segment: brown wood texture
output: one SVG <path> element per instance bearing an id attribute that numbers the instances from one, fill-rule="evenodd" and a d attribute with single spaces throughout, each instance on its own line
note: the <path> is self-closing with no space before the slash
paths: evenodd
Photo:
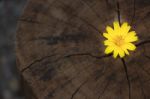
<path id="1" fill-rule="evenodd" d="M 150 0 L 80 0 L 29 0 L 27 5 L 19 21 L 18 28 L 16 36 L 16 44 L 17 62 L 19 71 L 23 78 L 23 83 L 25 91 L 27 95 L 27 99 L 150 99 Z M 137 43 L 137 51 L 130 53 L 130 56 L 126 56 L 125 59 L 114 59 L 109 54 L 108 56 L 104 55 L 104 49 L 103 40 L 102 33 L 104 32 L 107 25 L 112 25 L 114 20 L 119 20 L 122 22 L 127 21 L 132 25 L 132 29 L 136 31 L 140 39 Z M 125 66 L 127 67 L 127 72 L 125 67 Z"/>

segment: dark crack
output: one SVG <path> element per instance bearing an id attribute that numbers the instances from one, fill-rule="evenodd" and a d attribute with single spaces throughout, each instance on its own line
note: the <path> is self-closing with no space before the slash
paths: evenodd
<path id="1" fill-rule="evenodd" d="M 150 72 L 146 69 L 141 66 L 139 66 L 142 70 L 150 76 Z"/>
<path id="2" fill-rule="evenodd" d="M 82 18 L 76 15 L 77 14 L 72 14 L 71 12 L 72 16 L 74 16 L 78 18 L 83 22 L 94 29 L 96 31 L 101 34 L 103 33 L 94 26 Z M 41 22 L 40 22 L 31 18 L 20 18 L 19 21 L 27 22 L 31 23 L 40 24 L 46 24 Z M 69 26 L 76 27 L 74 28 L 78 28 L 78 27 L 74 25 L 69 22 L 59 19 L 55 18 L 55 20 L 57 20 L 66 24 Z M 60 3 L 68 7 L 71 7 L 67 5 L 60 1 L 59 3 Z M 56 27 L 48 24 L 48 26 L 55 28 L 56 28 Z"/>
<path id="3" fill-rule="evenodd" d="M 78 18 L 83 22 L 94 29 L 96 31 L 102 35 L 102 32 L 95 27 L 95 26 L 91 24 L 87 21 L 84 19 L 80 17 L 76 14 L 72 13 L 70 13 L 71 15 Z M 71 7 L 68 5 L 67 5 L 60 1 L 59 3 L 60 3 L 65 6 L 69 8 L 67 9 L 73 9 L 75 12 L 75 9 Z"/>
<path id="4" fill-rule="evenodd" d="M 109 2 L 109 0 L 105 0 L 106 6 L 110 9 L 115 9 L 113 10 L 117 11 L 116 8 L 112 7 L 112 6 Z"/>
<path id="5" fill-rule="evenodd" d="M 131 25 L 133 26 L 135 16 L 135 12 L 136 8 L 135 7 L 135 2 L 136 4 L 135 0 L 133 0 L 133 14 L 131 20 Z"/>
<path id="6" fill-rule="evenodd" d="M 84 85 L 89 81 L 87 80 L 85 81 L 75 90 L 71 96 L 71 98 L 69 99 L 73 99 L 75 96 L 83 86 Z"/>
<path id="7" fill-rule="evenodd" d="M 40 59 L 38 59 L 34 61 L 29 65 L 20 71 L 23 72 L 29 68 L 36 63 L 39 62 L 43 61 L 45 59 L 49 58 L 53 56 L 56 56 L 54 55 L 51 55 L 43 57 Z"/>
<path id="8" fill-rule="evenodd" d="M 144 40 L 136 44 L 136 46 L 142 46 L 142 45 L 150 43 L 150 39 L 146 39 L 148 40 Z"/>
<path id="9" fill-rule="evenodd" d="M 72 54 L 65 57 L 79 56 L 82 56 L 80 55 L 85 56 L 90 56 L 97 59 L 100 59 L 111 56 L 112 54 L 105 55 L 99 56 L 95 56 L 90 53 L 80 53 L 78 54 Z"/>
<path id="10" fill-rule="evenodd" d="M 102 95 L 104 94 L 108 87 L 110 83 L 110 80 L 108 80 L 105 86 L 103 91 L 102 92 L 98 97 L 98 99 L 101 99 Z"/>
<path id="11" fill-rule="evenodd" d="M 121 25 L 121 21 L 120 12 L 120 6 L 119 1 L 116 2 L 117 8 L 117 12 L 119 24 Z"/>
<path id="12" fill-rule="evenodd" d="M 44 25 L 46 23 L 42 22 L 41 22 L 27 18 L 22 18 L 18 20 L 21 21 L 30 23 L 39 24 L 43 24 Z M 61 23 L 65 23 L 65 24 L 74 28 L 79 28 L 77 26 L 69 22 L 56 18 L 53 20 L 59 21 Z M 48 25 L 46 26 L 50 26 L 52 28 L 57 29 L 55 25 L 46 24 Z"/>
<path id="13" fill-rule="evenodd" d="M 143 86 L 143 83 L 139 74 L 136 68 L 136 72 L 138 76 L 138 81 L 139 79 L 140 86 L 142 93 L 142 94 L 144 98 L 145 99 L 146 99 L 146 97 Z"/>
<path id="14" fill-rule="evenodd" d="M 65 82 L 59 86 L 57 87 L 48 94 L 47 97 L 51 98 L 48 96 L 53 96 L 54 93 L 58 91 L 56 90 L 58 90 L 65 87 L 75 79 L 78 78 L 77 75 L 78 77 L 81 72 L 79 72 L 78 74 Z M 93 76 L 95 74 L 93 73 L 91 76 Z M 84 70 L 85 70 L 89 69 L 87 68 L 85 69 Z M 82 71 L 84 69 L 80 70 Z M 89 79 L 88 78 L 88 80 L 89 80 Z"/>
<path id="15" fill-rule="evenodd" d="M 121 60 L 123 64 L 126 76 L 128 83 L 129 96 L 129 99 L 131 99 L 131 85 L 128 72 L 127 66 L 124 59 L 122 58 Z"/>
<path id="16" fill-rule="evenodd" d="M 146 55 L 144 56 L 149 59 L 150 59 L 150 56 Z"/>
<path id="17" fill-rule="evenodd" d="M 50 91 L 46 97 L 46 99 L 53 98 L 51 96 L 55 97 L 54 96 L 54 94 L 58 91 L 56 90 L 62 89 L 67 86 L 70 82 L 73 82 L 71 81 L 77 77 L 72 77 L 72 78 L 68 80 L 62 84 L 51 91 Z"/>
<path id="18" fill-rule="evenodd" d="M 150 56 L 146 55 L 145 45 L 144 48 L 144 53 L 143 54 L 145 58 L 150 59 Z"/>
<path id="19" fill-rule="evenodd" d="M 101 19 L 101 18 L 99 14 L 87 3 L 86 4 L 85 0 L 81 0 L 81 2 L 85 4 L 86 6 L 87 4 L 87 7 L 91 9 L 99 19 L 100 21 Z"/>
<path id="20" fill-rule="evenodd" d="M 81 0 L 81 2 L 85 4 L 86 6 L 87 4 L 87 8 L 88 7 L 94 12 L 97 17 L 101 20 L 101 18 L 97 12 L 96 14 L 96 12 L 89 4 L 84 1 L 86 0 Z"/>
<path id="21" fill-rule="evenodd" d="M 103 66 L 103 68 L 96 71 L 95 74 L 96 75 L 95 78 L 96 81 L 101 77 L 104 75 L 106 67 L 105 69 L 105 66 Z"/>
<path id="22" fill-rule="evenodd" d="M 64 58 L 67 58 L 75 56 L 90 56 L 97 59 L 100 59 L 111 56 L 109 55 L 95 56 L 89 53 L 80 53 L 76 54 L 73 54 L 67 55 L 63 57 L 59 57 L 59 58 L 54 61 L 56 61 L 60 60 Z M 29 68 L 33 65 L 38 62 L 40 62 L 44 60 L 53 56 L 56 56 L 54 55 L 48 55 L 50 56 L 46 56 L 40 59 L 38 59 L 34 61 L 29 65 L 20 71 L 23 72 Z"/>

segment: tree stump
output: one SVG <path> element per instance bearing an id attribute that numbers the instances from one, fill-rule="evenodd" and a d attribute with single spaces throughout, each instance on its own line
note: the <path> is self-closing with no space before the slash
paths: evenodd
<path id="1" fill-rule="evenodd" d="M 27 99 L 150 99 L 150 51 L 150 27 L 150 0 L 81 0 L 29 0 L 23 14 L 19 20 L 18 30 L 16 36 L 16 43 L 17 63 L 19 71 L 22 76 L 23 80 L 22 80 Z M 137 50 L 131 53 L 123 59 L 113 59 L 111 55 L 105 55 L 104 52 L 103 37 L 102 34 L 105 30 L 106 24 L 111 26 L 114 20 L 119 20 L 122 22 L 127 21 L 137 33 L 139 37 L 139 42 L 137 42 Z"/>

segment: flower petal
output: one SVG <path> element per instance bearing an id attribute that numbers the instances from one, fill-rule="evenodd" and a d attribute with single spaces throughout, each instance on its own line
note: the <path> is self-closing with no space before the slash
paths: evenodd
<path id="1" fill-rule="evenodd" d="M 108 39 L 112 37 L 107 33 L 103 33 L 103 36 Z"/>
<path id="2" fill-rule="evenodd" d="M 114 58 L 117 58 L 118 54 L 118 51 L 116 50 L 114 50 L 113 55 Z"/>
<path id="3" fill-rule="evenodd" d="M 113 51 L 113 47 L 108 46 L 105 50 L 105 54 L 109 54 Z"/>
<path id="4" fill-rule="evenodd" d="M 116 30 L 120 29 L 120 26 L 118 21 L 116 21 L 112 24 L 114 25 L 114 30 Z"/>
<path id="5" fill-rule="evenodd" d="M 137 48 L 136 47 L 135 45 L 131 43 L 127 43 L 126 46 L 126 48 L 132 51 L 133 51 Z"/>
<path id="6" fill-rule="evenodd" d="M 109 40 L 105 40 L 104 43 L 104 45 L 108 46 L 112 46 L 113 48 L 114 44 L 114 43 Z"/>
<path id="7" fill-rule="evenodd" d="M 127 22 L 126 22 L 122 24 L 121 29 L 121 33 L 125 35 L 128 33 L 131 28 L 131 26 L 129 26 Z"/>
<path id="8" fill-rule="evenodd" d="M 135 31 L 131 31 L 133 32 L 130 32 L 126 35 L 125 40 L 125 42 L 134 42 L 138 40 L 138 36 L 137 38 Z"/>
<path id="9" fill-rule="evenodd" d="M 124 49 L 125 54 L 129 55 L 129 53 L 127 49 Z"/>
<path id="10" fill-rule="evenodd" d="M 107 26 L 106 29 L 108 33 L 109 34 L 113 34 L 114 32 L 114 30 L 109 26 Z"/>
<path id="11" fill-rule="evenodd" d="M 120 27 L 125 29 L 128 25 L 128 24 L 129 23 L 125 22 L 121 25 L 122 26 Z"/>
<path id="12" fill-rule="evenodd" d="M 122 59 L 125 55 L 125 54 L 123 50 L 121 49 L 119 49 L 119 55 Z"/>

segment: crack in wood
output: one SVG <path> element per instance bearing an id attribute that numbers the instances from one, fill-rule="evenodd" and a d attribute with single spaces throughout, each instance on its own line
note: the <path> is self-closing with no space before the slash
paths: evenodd
<path id="1" fill-rule="evenodd" d="M 71 13 L 72 16 L 74 16 L 78 18 L 83 22 L 88 25 L 96 31 L 102 35 L 102 32 L 99 30 L 94 26 L 82 18 L 75 14 L 73 14 Z M 32 23 L 40 24 L 44 24 L 46 23 L 39 22 L 35 20 L 28 18 L 22 18 L 18 20 L 21 21 Z M 75 27 L 75 26 L 68 22 L 62 21 L 64 20 L 57 19 L 58 21 L 63 22 L 66 24 L 70 25 L 74 27 Z M 60 1 L 58 2 L 62 4 L 65 6 L 69 7 L 71 7 L 67 5 Z M 53 27 L 52 25 L 51 27 Z M 72 7 L 72 9 L 73 9 L 73 8 Z"/>
<path id="2" fill-rule="evenodd" d="M 99 30 L 93 25 L 89 23 L 89 22 L 75 14 L 71 13 L 70 12 L 71 15 L 78 18 L 83 22 L 88 25 L 96 31 L 102 35 L 102 32 Z M 67 5 L 60 1 L 59 3 L 60 3 L 65 6 L 69 8 L 68 9 L 70 8 L 74 10 L 75 12 L 75 9 L 71 7 L 68 5 Z"/>
<path id="3" fill-rule="evenodd" d="M 41 58 L 42 59 L 38 59 L 34 61 L 29 65 L 25 67 L 25 68 L 20 71 L 23 72 L 29 68 L 36 63 L 39 62 L 43 61 L 45 59 L 49 58 L 56 55 L 54 55 L 53 53 L 53 55 L 49 55 Z"/>
<path id="4" fill-rule="evenodd" d="M 140 87 L 142 92 L 142 96 L 143 94 L 144 99 L 146 99 L 146 97 L 143 87 L 143 83 L 140 78 L 140 76 L 136 68 L 135 68 L 137 75 L 140 85 Z"/>
<path id="5" fill-rule="evenodd" d="M 19 21 L 27 22 L 31 23 L 40 24 L 45 24 L 45 23 L 34 20 L 27 18 L 20 18 Z M 69 22 L 56 18 L 55 19 L 55 20 L 60 22 L 61 23 L 65 23 L 65 24 L 74 28 L 78 28 L 80 31 L 80 28 L 73 24 Z M 49 26 L 55 29 L 57 29 L 55 25 L 46 24 L 48 25 L 46 26 Z"/>
<path id="6" fill-rule="evenodd" d="M 73 82 L 71 81 L 77 77 L 75 76 L 73 77 L 62 84 L 54 89 L 50 92 L 48 94 L 45 99 L 48 99 L 54 97 L 54 95 L 56 92 L 58 90 L 63 88 L 71 82 Z"/>
<path id="7" fill-rule="evenodd" d="M 86 5 L 87 5 L 87 7 L 91 9 L 99 19 L 100 21 L 101 19 L 101 18 L 99 14 L 97 13 L 96 12 L 85 0 L 81 0 L 82 3 Z"/>
<path id="8" fill-rule="evenodd" d="M 144 56 L 149 59 L 150 59 L 150 56 L 146 55 Z"/>
<path id="9" fill-rule="evenodd" d="M 80 85 L 74 92 L 71 97 L 71 99 L 75 98 L 73 97 L 78 93 L 76 92 L 80 92 L 78 91 L 82 88 L 80 87 L 84 87 L 82 86 L 86 84 L 84 83 L 86 83 L 90 80 L 88 79 Z M 106 85 L 107 88 L 108 86 L 110 82 L 110 79 Z M 106 89 L 106 88 L 104 88 L 104 93 Z M 94 75 L 94 74 L 95 73 L 91 74 Z M 76 55 L 75 54 L 75 56 L 76 56 Z M 70 56 L 69 55 L 69 57 L 70 57 Z M 102 58 L 102 57 L 101 56 L 101 58 Z M 86 98 L 87 98 L 87 97 L 86 96 Z"/>
<path id="10" fill-rule="evenodd" d="M 52 78 L 56 75 L 57 71 L 56 72 L 55 68 L 56 67 L 60 67 L 56 65 L 55 66 L 54 68 L 54 66 L 53 66 L 44 73 L 43 73 L 42 77 L 41 75 L 39 79 L 45 81 L 52 80 Z"/>
<path id="11" fill-rule="evenodd" d="M 146 50 L 144 45 L 143 48 L 144 46 L 143 50 L 144 48 L 143 56 L 147 58 L 148 59 L 150 59 L 150 56 L 146 55 Z"/>
<path id="12" fill-rule="evenodd" d="M 72 94 L 70 99 L 73 99 L 75 96 L 79 91 L 88 81 L 89 80 L 87 80 L 83 82 Z"/>
<path id="13" fill-rule="evenodd" d="M 48 68 L 48 72 L 47 70 L 45 74 L 44 72 L 44 75 L 40 77 L 40 79 L 46 81 L 47 80 L 51 80 L 52 78 L 53 76 L 54 78 L 53 74 L 54 76 L 56 72 L 53 66 L 49 69 Z M 104 65 L 102 69 L 101 68 L 102 74 L 101 74 L 99 70 L 99 74 L 97 74 L 97 79 L 101 76 L 99 75 L 103 75 L 104 70 L 104 68 L 105 70 Z M 74 55 L 66 57 L 67 58 L 74 56 L 79 56 L 79 54 L 75 55 Z M 86 70 L 90 67 L 87 67 L 85 70 L 84 68 L 79 71 L 81 71 Z M 56 69 L 57 65 L 56 65 L 54 65 Z M 82 72 L 77 73 L 80 74 Z M 92 75 L 94 76 L 95 73 Z M 54 60 L 53 63 L 55 63 Z M 39 70 L 34 70 L 37 71 Z M 101 58 L 103 58 L 102 56 Z M 92 71 L 94 72 L 96 71 Z M 80 55 L 81 57 L 81 54 Z M 84 55 L 85 55 L 85 54 L 84 53 Z M 92 56 L 91 55 L 91 57 L 92 57 Z M 94 56 L 93 55 L 93 57 L 94 57 Z M 96 56 L 96 58 L 97 58 L 97 57 Z M 99 60 L 99 57 L 98 58 Z M 104 58 L 105 58 L 105 57 L 104 56 Z M 56 62 L 57 62 L 57 61 L 56 60 Z M 58 66 L 58 67 L 59 67 L 60 66 Z"/>
<path id="14" fill-rule="evenodd" d="M 28 22 L 28 23 L 41 24 L 45 24 L 45 23 L 35 20 L 34 20 L 27 18 L 20 18 L 19 21 Z M 55 19 L 55 20 L 61 22 L 61 23 L 65 23 L 66 25 L 71 26 L 75 28 L 79 28 L 74 25 L 66 21 L 56 18 Z M 46 26 L 49 26 L 55 29 L 57 28 L 53 25 L 46 24 L 48 25 Z"/>
<path id="15" fill-rule="evenodd" d="M 133 14 L 131 20 L 131 25 L 133 26 L 135 15 L 135 11 L 136 9 L 135 4 L 136 4 L 135 0 L 133 0 Z"/>
<path id="16" fill-rule="evenodd" d="M 105 86 L 103 91 L 102 92 L 98 97 L 98 99 L 101 99 L 102 95 L 104 94 L 107 89 L 109 85 L 111 80 L 108 80 Z"/>
<path id="17" fill-rule="evenodd" d="M 89 53 L 80 53 L 76 54 L 73 54 L 67 55 L 63 57 L 60 57 L 57 59 L 55 61 L 58 61 L 62 59 L 67 58 L 74 56 L 86 56 L 84 55 L 89 56 L 90 56 L 94 58 L 99 59 L 111 56 L 109 55 L 95 56 Z M 28 69 L 35 64 L 35 63 L 40 62 L 44 60 L 53 56 L 56 56 L 54 55 L 50 55 L 43 57 L 40 59 L 38 59 L 34 61 L 29 65 L 20 71 L 23 72 Z M 53 61 L 53 62 L 54 62 L 54 61 Z"/>
<path id="18" fill-rule="evenodd" d="M 92 55 L 91 53 L 81 53 L 77 54 L 73 54 L 66 56 L 69 57 L 82 55 L 86 56 L 90 56 L 97 59 L 100 59 L 111 56 L 112 54 L 105 55 L 99 56 Z"/>
<path id="19" fill-rule="evenodd" d="M 145 39 L 147 40 L 144 40 L 140 42 L 137 44 L 135 45 L 138 46 L 142 46 L 142 45 L 150 43 L 150 39 Z"/>
<path id="20" fill-rule="evenodd" d="M 105 0 L 107 6 L 110 7 L 109 1 L 107 0 Z"/>
<path id="21" fill-rule="evenodd" d="M 131 85 L 128 72 L 127 66 L 124 59 L 122 58 L 121 60 L 123 64 L 126 76 L 128 83 L 129 96 L 129 99 L 131 99 Z"/>
<path id="22" fill-rule="evenodd" d="M 78 73 L 78 74 L 65 82 L 61 85 L 57 87 L 48 94 L 47 96 L 48 98 L 50 94 L 50 96 L 55 96 L 53 94 L 58 90 L 61 88 L 67 87 L 65 86 L 67 85 L 71 82 L 73 82 L 71 81 L 77 78 L 77 77 L 81 72 Z M 87 70 L 88 68 L 84 69 L 80 70 L 82 71 L 83 70 Z M 92 75 L 93 75 L 93 74 L 92 73 Z M 47 98 L 46 97 L 46 99 L 47 99 Z"/>
<path id="23" fill-rule="evenodd" d="M 150 72 L 141 66 L 138 67 L 140 68 L 146 73 L 150 76 Z"/>
<path id="24" fill-rule="evenodd" d="M 120 10 L 120 5 L 118 0 L 117 0 L 116 4 L 117 6 L 117 10 L 118 20 L 121 27 L 121 23 Z"/>
<path id="25" fill-rule="evenodd" d="M 143 84 L 139 76 L 139 80 L 141 89 L 144 99 L 146 99 L 146 96 L 143 88 Z"/>
<path id="26" fill-rule="evenodd" d="M 95 80 L 98 81 L 98 79 L 104 75 L 106 67 L 105 69 L 105 66 L 103 66 L 103 68 L 96 71 L 95 73 L 96 77 L 95 75 Z"/>
<path id="27" fill-rule="evenodd" d="M 109 0 L 105 0 L 106 4 L 106 5 L 109 9 L 113 9 L 115 8 L 111 7 L 111 3 L 110 5 Z M 116 12 L 116 9 L 115 10 Z"/>
<path id="28" fill-rule="evenodd" d="M 81 0 L 82 3 L 86 5 L 94 12 L 97 17 L 101 20 L 102 16 L 101 18 L 100 15 L 87 3 L 86 0 Z M 103 37 L 103 32 L 99 30 L 98 31 Z M 104 0 L 106 1 L 106 4 L 108 4 L 108 0 Z M 105 22 L 105 21 L 104 20 L 104 22 Z"/>

